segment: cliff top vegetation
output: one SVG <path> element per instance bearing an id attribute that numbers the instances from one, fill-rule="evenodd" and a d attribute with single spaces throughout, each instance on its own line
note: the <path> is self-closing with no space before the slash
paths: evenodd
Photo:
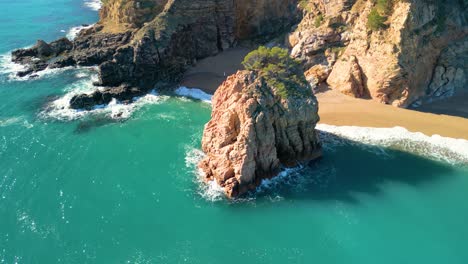
<path id="1" fill-rule="evenodd" d="M 261 45 L 259 48 L 249 53 L 244 59 L 242 63 L 246 70 L 257 72 L 266 82 L 269 86 L 275 89 L 277 94 L 284 99 L 291 97 L 305 97 L 311 95 L 311 90 L 305 77 L 299 61 L 290 57 L 287 50 L 278 47 L 268 48 Z"/>

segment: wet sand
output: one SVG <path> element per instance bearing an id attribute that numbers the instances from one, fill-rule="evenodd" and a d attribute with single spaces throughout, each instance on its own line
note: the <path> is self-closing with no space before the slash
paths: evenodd
<path id="1" fill-rule="evenodd" d="M 319 114 L 321 119 L 321 123 L 332 125 L 375 127 L 385 128 L 399 126 L 403 127 L 413 132 L 421 132 L 430 136 L 436 134 L 447 137 L 468 139 L 468 119 L 462 117 L 439 114 L 437 113 L 450 113 L 464 111 L 468 111 L 465 100 L 456 98 L 444 104 L 442 102 L 437 104 L 426 105 L 421 108 L 425 112 L 399 108 L 379 103 L 371 100 L 357 99 L 347 96 L 333 90 L 328 90 L 316 94 L 319 102 Z M 217 56 L 209 58 L 199 61 L 197 65 L 186 73 L 181 85 L 192 88 L 198 88 L 208 93 L 213 94 L 226 77 L 241 69 L 241 61 L 248 52 L 248 49 L 239 48 L 223 52 Z"/>

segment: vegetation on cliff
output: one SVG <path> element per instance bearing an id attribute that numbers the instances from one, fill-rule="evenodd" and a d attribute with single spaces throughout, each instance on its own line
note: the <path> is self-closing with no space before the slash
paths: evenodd
<path id="1" fill-rule="evenodd" d="M 372 9 L 368 16 L 368 20 L 367 24 L 368 28 L 374 31 L 375 31 L 386 28 L 386 24 L 385 23 L 392 12 L 394 3 L 395 0 L 372 0 L 375 2 L 375 6 Z"/>
<path id="2" fill-rule="evenodd" d="M 284 99 L 291 97 L 303 97 L 311 95 L 311 90 L 304 75 L 300 62 L 290 57 L 288 50 L 277 47 L 269 48 L 261 46 L 258 49 L 251 52 L 245 57 L 242 63 L 245 69 L 256 72 L 262 77 L 263 77 L 268 85 L 275 88 L 278 95 L 279 95 Z"/>

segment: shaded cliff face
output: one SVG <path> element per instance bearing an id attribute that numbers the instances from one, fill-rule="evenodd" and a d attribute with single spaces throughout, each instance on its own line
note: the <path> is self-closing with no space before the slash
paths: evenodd
<path id="1" fill-rule="evenodd" d="M 58 54 L 51 61 L 49 56 L 34 56 L 30 54 L 37 54 L 37 46 L 29 50 L 16 52 L 13 57 L 14 61 L 31 65 L 23 75 L 49 67 L 62 67 L 76 65 L 99 65 L 99 81 L 97 85 L 108 87 L 90 95 L 79 95 L 72 99 L 71 106 L 75 108 L 90 108 L 93 104 L 106 103 L 113 97 L 119 100 L 127 100 L 133 96 L 137 96 L 153 88 L 163 88 L 175 83 L 187 68 L 199 59 L 214 55 L 223 50 L 236 45 L 237 41 L 247 39 L 267 38 L 292 27 L 299 19 L 296 0 L 272 0 L 266 1 L 250 0 L 106 0 L 102 8 L 100 21 L 92 28 L 82 31 L 69 47 Z M 111 87 L 119 87 L 118 91 Z"/>
<path id="2" fill-rule="evenodd" d="M 168 0 L 109 0 L 105 1 L 100 11 L 100 23 L 106 25 L 106 31 L 113 32 L 127 30 L 133 28 L 139 28 L 145 23 L 154 19 L 158 14 L 162 12 Z"/>
<path id="3" fill-rule="evenodd" d="M 461 91 L 466 84 L 467 64 L 462 62 L 467 55 L 466 45 L 468 38 L 467 2 L 455 0 L 444 1 L 426 0 L 390 0 L 382 1 L 360 0 L 337 0 L 327 1 L 311 0 L 304 4 L 305 15 L 298 27 L 289 37 L 289 43 L 292 48 L 292 55 L 303 60 L 309 72 L 309 79 L 317 84 L 326 81 L 331 88 L 356 97 L 370 97 L 384 103 L 405 107 L 415 102 L 419 103 Z M 379 21 L 379 17 L 383 17 L 385 21 Z M 382 3 L 388 3 L 384 7 Z"/>
<path id="4" fill-rule="evenodd" d="M 280 170 L 281 166 L 295 166 L 299 162 L 312 160 L 321 156 L 321 150 L 315 126 L 319 119 L 318 114 L 318 106 L 316 98 L 312 95 L 285 98 L 279 95 L 275 87 L 269 86 L 264 79 L 249 71 L 241 71 L 227 79 L 219 88 L 212 99 L 213 107 L 212 117 L 210 121 L 205 127 L 202 143 L 203 151 L 208 155 L 199 165 L 208 180 L 216 180 L 225 190 L 228 197 L 237 197 L 258 186 L 263 179 L 275 176 Z M 308 85 L 303 89 L 311 89 Z"/>

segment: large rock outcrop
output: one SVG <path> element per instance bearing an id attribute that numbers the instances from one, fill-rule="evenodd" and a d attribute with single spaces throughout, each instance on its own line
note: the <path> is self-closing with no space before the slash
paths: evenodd
<path id="1" fill-rule="evenodd" d="M 324 81 L 332 88 L 355 97 L 369 97 L 384 103 L 406 108 L 414 102 L 421 103 L 460 92 L 466 91 L 468 66 L 465 59 L 467 55 L 466 43 L 468 39 L 468 2 L 456 0 L 439 1 L 433 0 L 332 0 L 328 1 L 314 0 L 306 0 L 301 2 L 304 9 L 304 17 L 295 31 L 291 33 L 288 40 L 294 57 L 302 60 L 307 69 L 321 65 L 328 77 L 316 76 L 316 71 L 310 71 L 309 79 L 317 85 Z M 384 22 L 376 22 L 380 18 Z"/>
<path id="2" fill-rule="evenodd" d="M 225 190 L 228 197 L 237 197 L 258 186 L 263 179 L 272 177 L 278 174 L 282 166 L 294 166 L 301 162 L 317 159 L 321 154 L 321 148 L 315 126 L 319 120 L 317 99 L 311 94 L 307 96 L 292 96 L 285 98 L 279 95 L 278 89 L 267 84 L 263 77 L 259 77 L 256 73 L 248 71 L 241 71 L 227 79 L 219 88 L 212 99 L 213 107 L 212 117 L 210 121 L 205 127 L 202 143 L 203 151 L 208 155 L 199 165 L 205 174 L 207 180 L 216 180 Z M 309 85 L 298 89 L 311 89 Z"/>
<path id="3" fill-rule="evenodd" d="M 30 67 L 29 73 L 49 67 L 62 67 L 76 65 L 99 65 L 99 81 L 97 85 L 111 87 L 104 91 L 104 95 L 115 94 L 130 95 L 131 91 L 123 93 L 112 93 L 112 87 L 135 87 L 136 95 L 153 88 L 171 85 L 178 81 L 185 70 L 199 59 L 214 55 L 223 50 L 235 46 L 239 40 L 265 38 L 290 29 L 300 18 L 296 0 L 141 0 L 137 1 L 109 0 L 104 2 L 100 15 L 100 21 L 92 28 L 82 31 L 74 41 L 72 47 L 61 53 L 39 57 L 40 67 Z M 20 62 L 37 61 L 37 57 L 17 50 L 14 60 Z M 83 95 L 78 95 L 73 102 L 88 102 L 84 104 L 74 103 L 73 107 L 83 108 L 90 106 L 90 101 Z M 101 95 L 94 95 L 90 98 L 101 98 Z M 25 57 L 31 58 L 36 57 L 34 61 Z"/>

